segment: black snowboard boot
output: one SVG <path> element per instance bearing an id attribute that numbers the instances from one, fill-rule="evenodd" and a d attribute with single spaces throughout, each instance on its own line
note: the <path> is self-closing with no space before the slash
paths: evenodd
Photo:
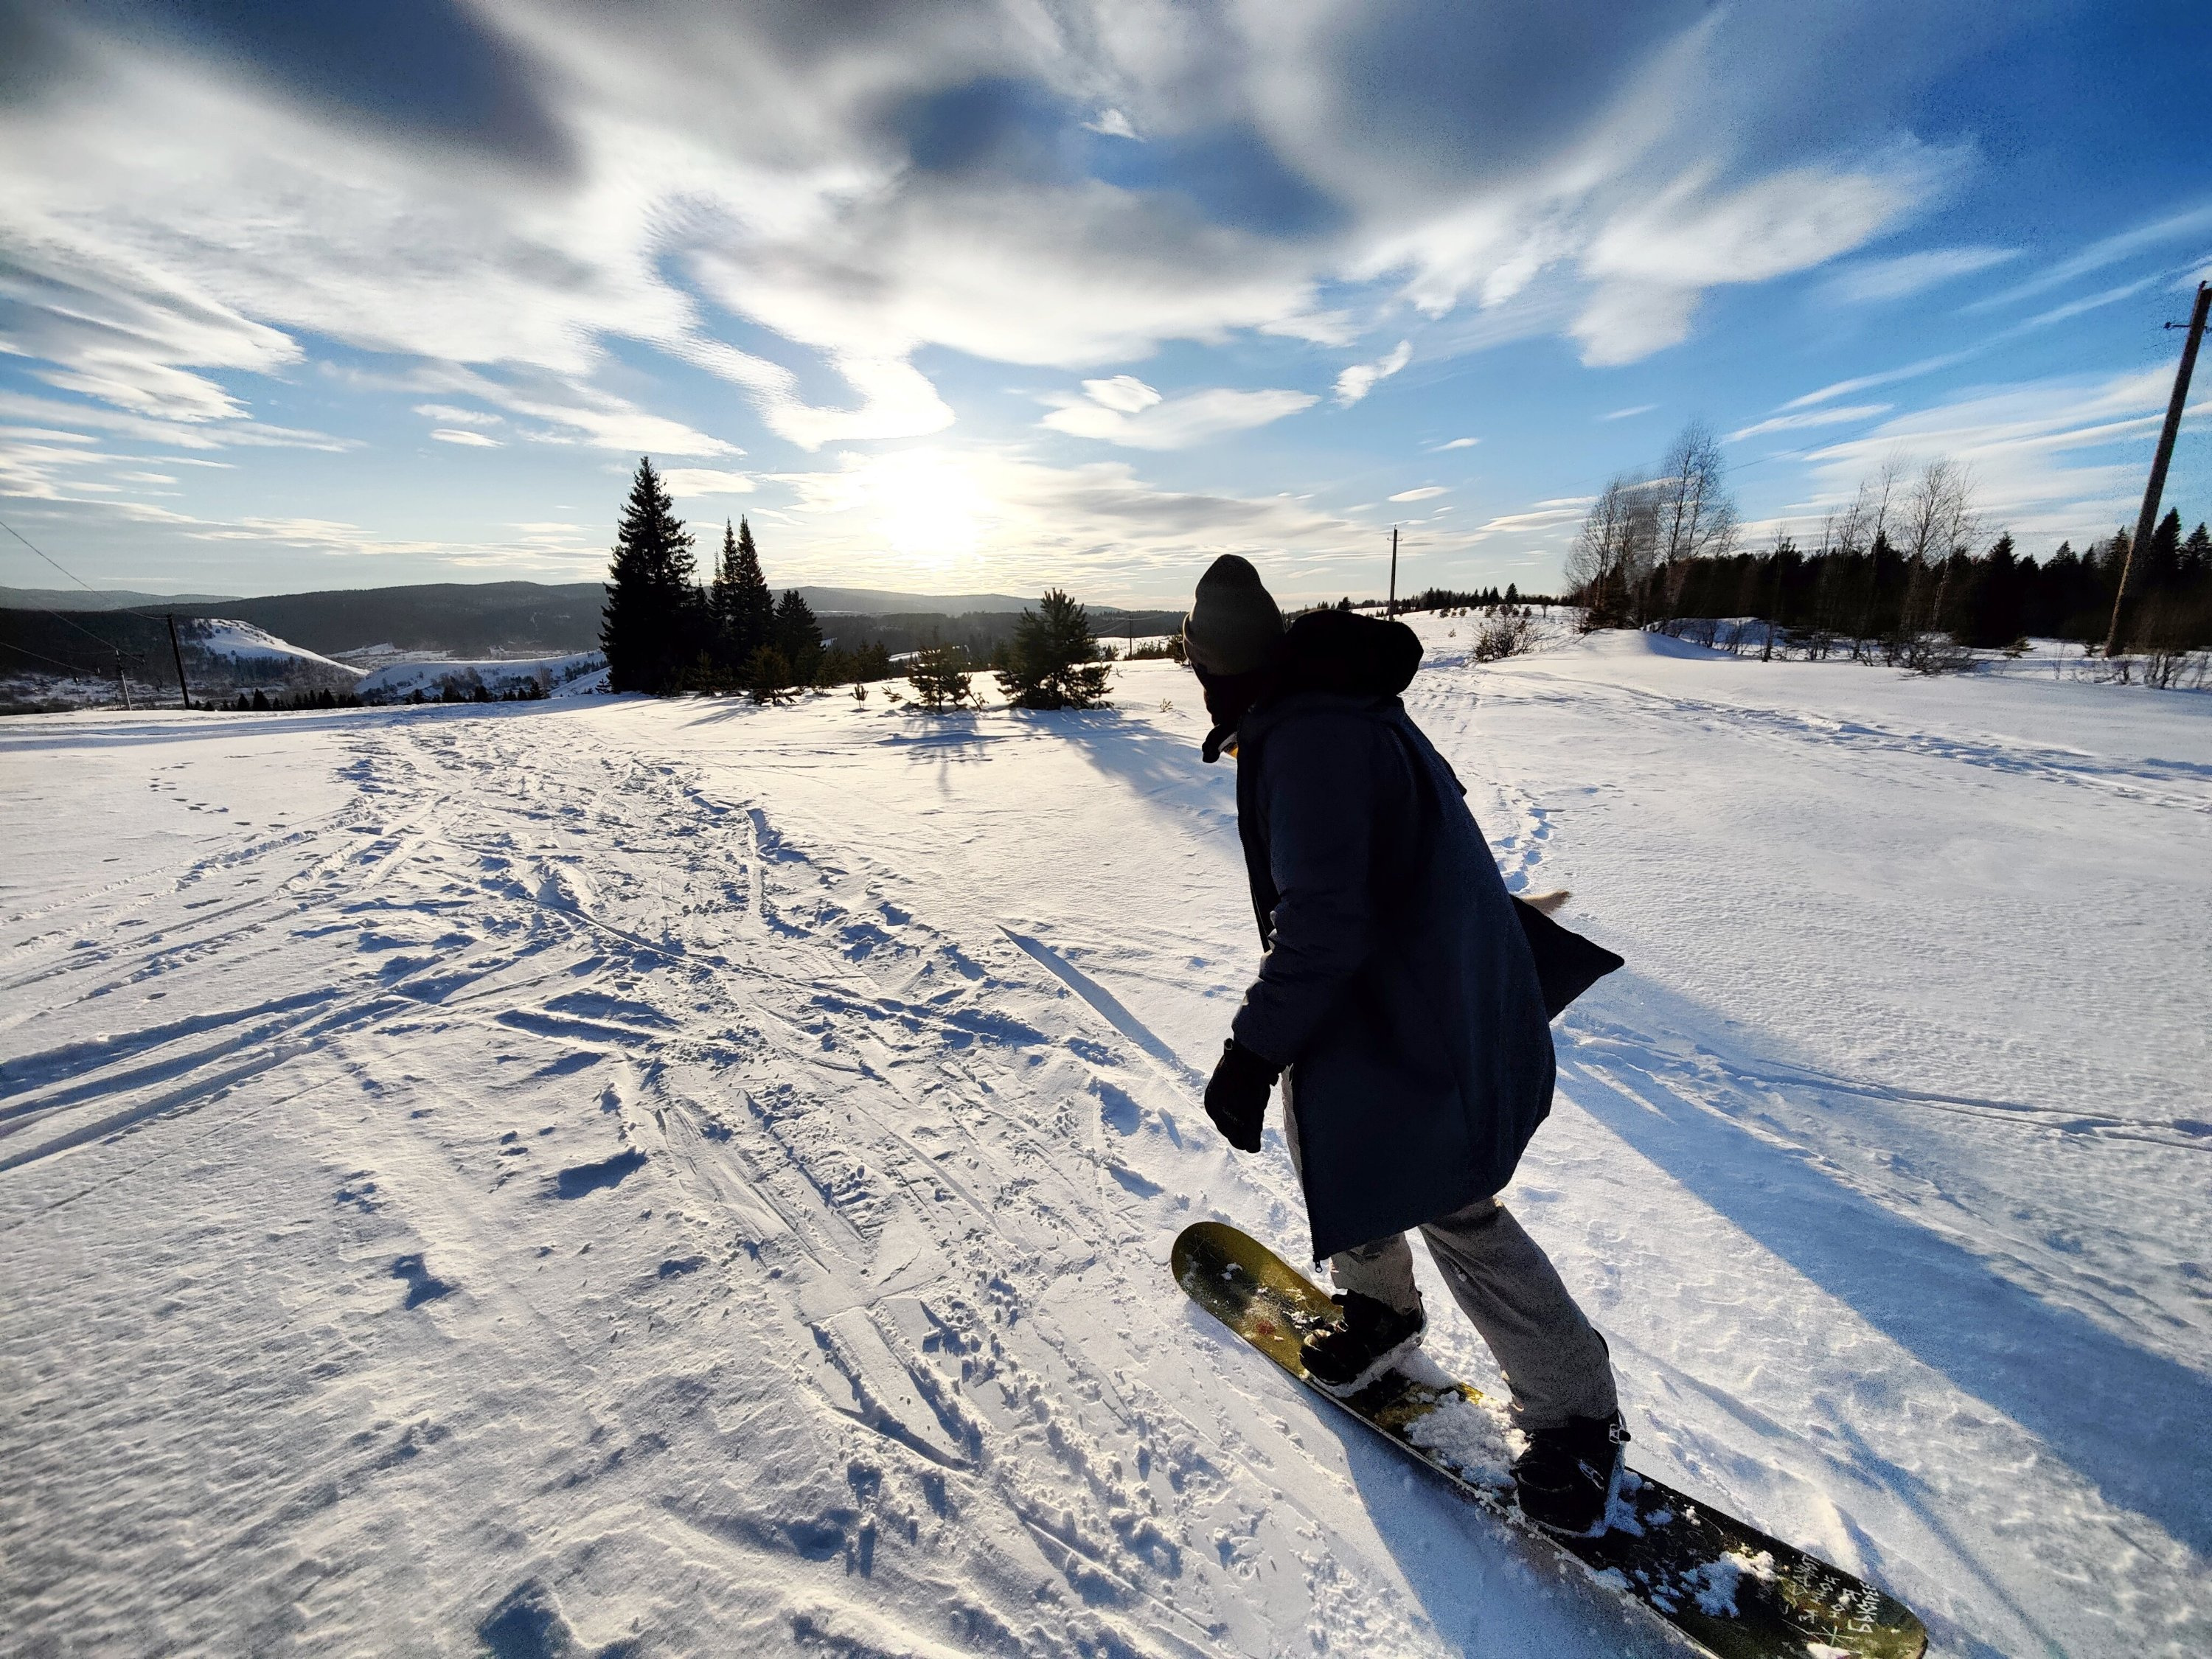
<path id="1" fill-rule="evenodd" d="M 1343 1320 L 1309 1334 L 1301 1347 L 1300 1360 L 1308 1376 L 1326 1392 L 1348 1398 L 1368 1387 L 1419 1346 L 1425 1332 L 1425 1316 L 1419 1309 L 1402 1314 L 1382 1301 L 1355 1292 L 1340 1292 L 1332 1297 L 1343 1310 Z"/>
<path id="2" fill-rule="evenodd" d="M 1517 1501 L 1524 1515 L 1537 1524 L 1569 1537 L 1595 1537 L 1606 1530 L 1608 1505 L 1619 1486 L 1623 1463 L 1622 1448 L 1631 1437 L 1618 1410 L 1608 1418 L 1573 1417 L 1559 1426 L 1536 1431 L 1512 1466 Z"/>

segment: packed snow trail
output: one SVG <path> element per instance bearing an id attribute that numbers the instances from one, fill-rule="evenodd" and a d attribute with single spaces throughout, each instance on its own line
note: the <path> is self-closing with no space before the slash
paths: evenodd
<path id="1" fill-rule="evenodd" d="M 1614 1654 L 1664 1644 L 1297 1395 L 1186 1306 L 1164 1266 L 1180 1225 L 1216 1213 L 1295 1251 L 1303 1219 L 1279 1136 L 1253 1161 L 1222 1151 L 1195 1092 L 1254 956 L 1226 766 L 1197 763 L 1194 687 L 1167 666 L 1139 665 L 1103 714 L 926 718 L 836 698 L 788 708 L 624 701 L 272 717 L 37 717 L 0 731 L 9 868 L 0 875 L 0 1222 L 14 1271 L 0 1334 L 0 1592 L 28 1650 L 425 1651 Z M 1562 1097 L 1511 1196 L 1613 1340 L 1644 1465 L 1883 1584 L 1922 1611 L 1945 1653 L 2188 1652 L 2212 1638 L 2207 1595 L 2203 975 L 2080 930 L 2076 893 L 2204 913 L 2212 763 L 2203 719 L 2083 686 L 2055 714 L 1997 686 L 1878 688 L 1868 670 L 1753 680 L 1747 664 L 1615 658 L 1589 646 L 1474 672 L 1438 623 L 1411 703 L 1458 766 L 1512 882 L 1573 884 L 1583 924 L 1632 957 L 1562 1028 Z M 1941 866 L 1898 857 L 1839 914 L 1807 844 L 1850 841 L 1854 800 Z M 1960 895 L 1984 821 L 2006 823 L 2024 883 L 1991 919 Z M 1477 1382 L 1495 1376 L 1471 1334 L 1439 1320 L 1437 1358 Z M 1988 961 L 1991 941 L 2064 927 L 2059 957 Z M 2176 723 L 2139 758 L 2112 759 L 2147 709 Z M 1871 941 L 1916 909 L 1935 924 L 1885 960 Z M 2064 729 L 2034 744 L 1964 727 L 2014 718 Z M 2095 868 L 2051 882 L 2094 828 Z M 2136 1024 L 2115 1031 L 2099 999 L 2130 999 Z"/>

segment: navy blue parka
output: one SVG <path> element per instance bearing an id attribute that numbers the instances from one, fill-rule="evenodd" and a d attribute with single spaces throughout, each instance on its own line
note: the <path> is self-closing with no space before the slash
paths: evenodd
<path id="1" fill-rule="evenodd" d="M 1528 935 L 1451 769 L 1407 715 L 1399 698 L 1420 652 L 1403 625 L 1323 612 L 1293 625 L 1290 670 L 1237 724 L 1238 823 L 1265 957 L 1231 1027 L 1237 1042 L 1287 1069 L 1286 1109 L 1294 1114 L 1316 1260 L 1431 1221 L 1503 1188 L 1552 1102 L 1555 1070 L 1546 999 Z"/>

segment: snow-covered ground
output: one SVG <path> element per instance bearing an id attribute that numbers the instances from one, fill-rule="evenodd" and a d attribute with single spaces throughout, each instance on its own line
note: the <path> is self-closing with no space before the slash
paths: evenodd
<path id="1" fill-rule="evenodd" d="M 240 665 L 271 666 L 294 671 L 319 671 L 331 681 L 359 678 L 361 669 L 297 646 L 251 623 L 233 619 L 206 618 L 183 626 L 202 657 L 228 660 Z"/>
<path id="2" fill-rule="evenodd" d="M 0 727 L 6 997 L 1 999 L 0 1604 L 21 1651 L 1617 1655 L 1662 1645 L 1192 1313 L 1164 1269 L 1178 1228 L 1221 1214 L 1298 1253 L 1301 1215 L 1279 1136 L 1252 1161 L 1223 1151 L 1195 1097 L 1256 951 L 1233 828 L 1232 769 L 1199 764 L 1196 687 L 1170 663 L 1118 668 L 1115 711 L 931 718 L 839 696 L 785 706 L 611 699 L 282 715 L 27 716 Z M 1576 890 L 1568 918 L 1630 958 L 1561 1024 L 1561 1097 L 1509 1196 L 1612 1340 L 1642 1467 L 1872 1577 L 1922 1610 L 1945 1655 L 2200 1654 L 2212 1649 L 2212 698 L 2023 678 L 1917 681 L 1862 666 L 1738 661 L 1651 637 L 1601 635 L 1478 670 L 1463 660 L 1468 620 L 1417 619 L 1433 650 L 1407 701 L 1456 764 L 1512 884 Z M 1493 1373 L 1431 1280 L 1437 1357 L 1480 1383 Z"/>
<path id="3" fill-rule="evenodd" d="M 495 697 L 518 691 L 551 696 L 604 690 L 606 664 L 603 652 L 593 651 L 528 659 L 458 659 L 424 657 L 389 663 L 372 669 L 360 682 L 359 691 L 365 702 L 400 702 L 418 693 L 426 698 L 439 698 L 449 687 L 458 693 L 472 697 L 480 688 Z"/>

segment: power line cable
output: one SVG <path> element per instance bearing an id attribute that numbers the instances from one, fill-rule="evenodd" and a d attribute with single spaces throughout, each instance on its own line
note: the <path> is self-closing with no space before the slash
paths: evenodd
<path id="1" fill-rule="evenodd" d="M 9 533 L 39 556 L 79 586 L 96 594 L 100 592 L 33 544 L 3 520 L 0 520 L 0 529 L 6 529 Z"/>
<path id="2" fill-rule="evenodd" d="M 89 592 L 97 594 L 101 591 L 93 587 L 23 536 L 3 520 L 0 520 L 0 527 L 58 570 Z M 104 650 L 120 653 L 120 646 L 70 620 L 68 617 L 45 605 L 34 605 L 29 608 L 36 610 L 92 640 Z"/>
<path id="3" fill-rule="evenodd" d="M 8 522 L 0 517 L 0 531 L 4 531 L 39 556 L 54 568 L 88 592 L 100 592 L 92 584 L 55 557 L 51 553 Z M 58 611 L 42 604 L 34 604 L 31 608 L 59 622 L 66 629 L 75 629 L 102 650 L 111 650 L 120 658 L 124 648 L 111 639 L 103 639 L 82 624 L 73 622 Z M 118 606 L 119 612 L 131 617 L 137 617 L 138 613 L 127 606 Z M 53 661 L 53 657 L 40 657 L 40 661 Z M 149 617 L 139 617 L 139 622 L 149 622 Z M 70 668 L 70 672 L 82 672 L 76 668 Z M 15 650 L 22 650 L 22 646 L 15 646 Z M 24 654 L 38 654 L 38 653 L 24 653 Z"/>
<path id="4" fill-rule="evenodd" d="M 72 675 L 81 677 L 98 671 L 89 671 L 81 665 L 65 663 L 6 641 L 0 641 L 0 648 L 7 649 L 60 668 Z"/>

